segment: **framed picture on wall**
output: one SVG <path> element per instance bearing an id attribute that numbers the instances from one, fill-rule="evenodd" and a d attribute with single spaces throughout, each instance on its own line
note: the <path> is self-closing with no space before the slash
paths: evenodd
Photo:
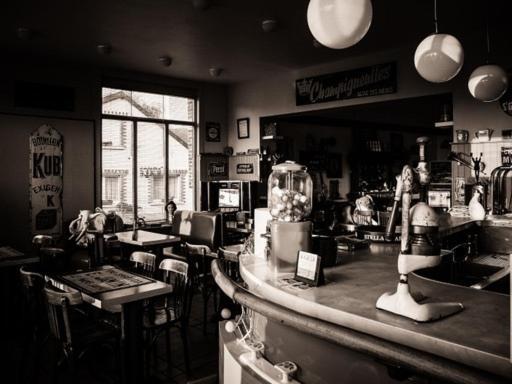
<path id="1" fill-rule="evenodd" d="M 240 118 L 242 119 L 237 119 L 237 124 L 238 138 L 241 139 L 246 139 L 250 137 L 249 124 L 249 118 Z"/>

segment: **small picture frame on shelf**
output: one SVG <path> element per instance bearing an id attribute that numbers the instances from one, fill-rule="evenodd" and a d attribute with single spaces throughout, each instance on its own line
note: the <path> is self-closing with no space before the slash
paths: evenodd
<path id="1" fill-rule="evenodd" d="M 250 137 L 250 133 L 249 118 L 240 118 L 242 119 L 237 119 L 237 125 L 238 139 L 246 139 Z"/>

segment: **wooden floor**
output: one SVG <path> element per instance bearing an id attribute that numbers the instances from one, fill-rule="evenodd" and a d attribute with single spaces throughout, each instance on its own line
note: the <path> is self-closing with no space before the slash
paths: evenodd
<path id="1" fill-rule="evenodd" d="M 171 342 L 172 367 L 169 372 L 166 356 L 164 334 L 157 343 L 155 357 L 151 362 L 151 383 L 195 383 L 199 384 L 218 383 L 218 336 L 216 331 L 217 323 L 213 317 L 207 327 L 207 336 L 203 336 L 202 315 L 202 303 L 200 295 L 196 295 L 193 303 L 189 327 L 189 345 L 192 375 L 187 379 L 185 372 L 182 344 L 178 329 L 173 329 L 170 334 Z M 44 384 L 52 382 L 53 373 L 52 368 L 54 363 L 53 348 L 51 342 L 47 343 L 40 352 L 36 352 L 36 348 L 30 340 L 30 330 L 23 329 L 22 322 L 12 324 L 12 332 L 3 333 L 1 347 L 1 362 L 6 364 L 2 369 L 2 383 L 4 378 L 10 378 L 4 383 L 28 383 L 33 384 L 40 383 Z M 83 384 L 120 383 L 118 371 L 111 350 L 105 348 L 92 351 L 83 357 L 73 377 L 64 367 L 58 371 L 58 383 Z M 38 357 L 40 358 L 39 369 L 35 368 Z M 208 313 L 213 314 L 213 307 Z M 137 365 L 142 362 L 132 362 Z"/>

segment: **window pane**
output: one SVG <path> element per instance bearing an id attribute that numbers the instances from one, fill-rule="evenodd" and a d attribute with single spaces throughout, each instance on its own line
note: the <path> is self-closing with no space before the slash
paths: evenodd
<path id="1" fill-rule="evenodd" d="M 132 153 L 133 149 L 133 126 L 131 122 L 125 121 L 106 119 L 102 119 L 102 207 L 107 211 L 116 211 L 127 224 L 133 223 L 133 176 L 132 167 L 133 157 Z"/>
<path id="2" fill-rule="evenodd" d="M 183 121 L 191 122 L 195 121 L 195 112 L 194 108 L 195 104 L 193 99 L 182 97 L 170 96 L 166 95 L 164 98 L 164 119 Z"/>
<path id="3" fill-rule="evenodd" d="M 138 216 L 143 217 L 146 221 L 165 220 L 165 185 L 163 181 L 165 160 L 164 143 L 164 139 L 165 125 L 152 123 L 140 122 L 137 125 L 137 196 Z"/>
<path id="4" fill-rule="evenodd" d="M 131 91 L 108 88 L 102 88 L 102 113 L 105 114 L 113 115 L 132 116 L 132 93 Z"/>
<path id="5" fill-rule="evenodd" d="M 194 192 L 195 188 L 194 179 L 194 164 L 195 160 L 194 147 L 194 128 L 190 126 L 169 125 L 169 132 L 168 150 L 169 156 L 168 160 L 169 182 L 169 198 L 173 197 L 178 209 L 186 209 L 193 210 L 195 205 L 194 200 L 195 196 Z"/>
<path id="6" fill-rule="evenodd" d="M 163 118 L 163 110 L 164 96 L 159 94 L 146 93 L 140 92 L 132 92 L 132 116 L 139 117 L 152 118 L 159 119 Z"/>

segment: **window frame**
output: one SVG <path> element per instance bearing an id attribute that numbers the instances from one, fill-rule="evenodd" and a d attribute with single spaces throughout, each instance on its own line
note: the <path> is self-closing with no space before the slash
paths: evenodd
<path id="1" fill-rule="evenodd" d="M 193 165 L 192 175 L 193 179 L 193 199 L 192 206 L 195 211 L 197 204 L 198 187 L 196 182 L 198 173 L 197 158 L 199 126 L 198 115 L 198 99 L 194 96 L 169 93 L 165 93 L 146 91 L 141 92 L 145 92 L 192 99 L 194 106 L 194 117 L 193 121 L 186 121 L 170 119 L 153 118 L 129 116 L 110 114 L 104 114 L 102 107 L 101 120 L 101 134 L 103 131 L 103 120 L 130 121 L 132 124 L 132 171 L 134 176 L 132 182 L 133 193 L 132 194 L 133 215 L 135 222 L 139 216 L 138 213 L 138 187 L 137 166 L 138 162 L 137 149 L 138 143 L 137 139 L 138 135 L 138 123 L 149 123 L 164 124 L 166 131 L 164 138 L 164 168 L 165 198 L 164 205 L 169 201 L 169 134 L 170 126 L 174 125 L 192 127 L 193 131 L 192 149 Z M 130 91 L 140 91 L 133 89 L 128 89 L 116 87 L 112 87 L 104 84 L 101 88 L 112 88 Z M 102 170 L 103 162 L 102 155 L 103 149 L 103 145 L 100 152 L 100 167 Z M 165 221 L 169 221 L 169 213 L 165 209 Z M 100 190 L 103 191 L 103 176 L 101 180 Z"/>

